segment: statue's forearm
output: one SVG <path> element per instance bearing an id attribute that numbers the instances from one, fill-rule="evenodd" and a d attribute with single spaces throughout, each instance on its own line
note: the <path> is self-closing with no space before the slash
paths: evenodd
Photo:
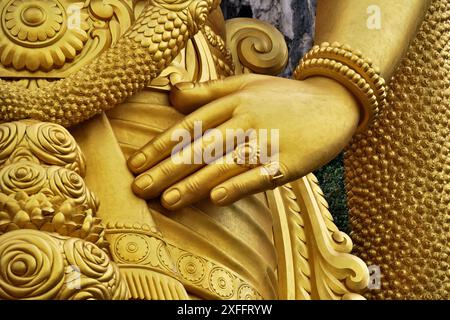
<path id="1" fill-rule="evenodd" d="M 336 41 L 350 46 L 355 49 L 359 50 L 366 56 L 371 58 L 376 66 L 380 68 L 381 74 L 386 80 L 390 78 L 397 65 L 408 47 L 423 19 L 430 0 L 398 0 L 394 1 L 388 0 L 318 0 L 316 29 L 315 42 L 320 43 L 326 41 L 331 43 Z"/>

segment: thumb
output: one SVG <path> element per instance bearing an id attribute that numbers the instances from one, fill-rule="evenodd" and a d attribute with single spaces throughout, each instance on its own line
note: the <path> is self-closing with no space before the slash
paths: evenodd
<path id="1" fill-rule="evenodd" d="M 243 88 L 247 82 L 258 76 L 249 74 L 247 75 L 242 75 L 234 76 L 223 79 L 213 80 L 200 83 L 186 82 L 175 84 L 171 91 L 169 96 L 171 104 L 180 112 L 184 114 L 188 114 L 197 109 L 213 101 L 236 92 Z"/>

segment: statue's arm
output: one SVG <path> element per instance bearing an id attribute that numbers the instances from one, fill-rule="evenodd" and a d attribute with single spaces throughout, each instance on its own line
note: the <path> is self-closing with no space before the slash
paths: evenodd
<path id="1" fill-rule="evenodd" d="M 430 2 L 429 0 L 397 1 L 379 0 L 375 1 L 367 0 L 358 1 L 354 0 L 333 1 L 327 0 L 318 0 L 315 41 L 316 45 L 311 51 L 306 54 L 295 71 L 294 77 L 300 81 L 313 76 L 323 76 L 336 80 L 350 91 L 358 102 L 359 109 L 351 108 L 348 120 L 355 119 L 354 112 L 359 112 L 357 132 L 365 131 L 381 108 L 386 105 L 386 86 L 401 59 L 404 55 L 422 22 Z"/>
<path id="2" fill-rule="evenodd" d="M 431 0 L 400 0 L 396 1 L 384 0 L 318 0 L 317 8 L 315 42 L 319 43 L 326 42 L 339 42 L 361 51 L 365 56 L 369 57 L 380 70 L 383 77 L 388 80 L 405 53 L 422 22 Z"/>
<path id="3" fill-rule="evenodd" d="M 128 160 L 130 170 L 139 176 L 133 184 L 134 193 L 146 199 L 162 196 L 162 204 L 168 209 L 176 209 L 189 205 L 209 196 L 216 205 L 227 205 L 247 195 L 274 188 L 298 179 L 329 162 L 345 148 L 358 128 L 365 128 L 360 119 L 370 119 L 384 100 L 386 91 L 381 76 L 388 81 L 424 17 L 429 2 L 421 0 L 402 0 L 393 2 L 385 0 L 345 0 L 335 1 L 319 0 L 316 40 L 332 43 L 337 41 L 361 52 L 348 55 L 343 46 L 331 59 L 311 59 L 309 66 L 318 67 L 301 81 L 296 81 L 260 75 L 242 75 L 200 84 L 182 84 L 173 89 L 170 99 L 175 108 L 189 114 L 185 119 L 151 141 Z M 219 129 L 215 133 L 221 136 L 227 129 L 242 130 L 278 130 L 280 138 L 275 141 L 268 141 L 269 147 L 277 145 L 276 159 L 278 171 L 273 174 L 262 174 L 267 164 L 273 165 L 273 158 L 268 162 L 258 161 L 256 166 L 245 166 L 236 162 L 233 149 L 222 149 L 216 152 L 221 164 L 213 163 L 176 163 L 172 156 L 179 160 L 181 153 L 173 153 L 178 142 L 171 139 L 175 133 L 186 131 L 191 139 L 196 122 L 202 124 L 203 133 L 208 129 Z M 210 152 L 211 144 L 199 139 L 190 140 L 185 149 L 190 155 Z M 375 7 L 379 10 L 381 21 L 381 30 L 374 30 L 367 22 Z M 329 51 L 320 52 L 319 47 L 317 53 L 327 55 Z M 205 137 L 211 142 L 211 132 Z M 360 66 L 359 55 L 364 59 Z"/>

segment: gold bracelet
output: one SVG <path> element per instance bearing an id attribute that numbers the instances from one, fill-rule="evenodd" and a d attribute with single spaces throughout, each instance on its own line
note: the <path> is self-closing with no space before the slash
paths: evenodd
<path id="1" fill-rule="evenodd" d="M 371 60 L 363 57 L 360 52 L 352 51 L 350 47 L 336 42 L 331 45 L 326 42 L 318 46 L 314 46 L 303 58 L 294 73 L 294 78 L 298 80 L 303 80 L 309 77 L 316 76 L 323 76 L 331 78 L 339 82 L 352 92 L 359 101 L 361 106 L 361 114 L 358 132 L 363 131 L 371 122 L 378 112 L 379 108 L 384 106 L 386 102 L 386 87 L 384 79 L 380 76 L 380 72 L 373 65 Z"/>

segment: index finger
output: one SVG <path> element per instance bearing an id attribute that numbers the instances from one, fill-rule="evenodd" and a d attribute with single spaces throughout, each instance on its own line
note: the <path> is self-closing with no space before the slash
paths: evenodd
<path id="1" fill-rule="evenodd" d="M 182 132 L 189 137 L 188 141 L 182 141 L 187 145 L 191 143 L 195 139 L 201 137 L 206 130 L 213 128 L 225 122 L 231 118 L 235 106 L 235 102 L 227 97 L 212 102 L 189 115 L 167 130 L 154 138 L 148 143 L 128 159 L 127 163 L 130 170 L 135 174 L 139 174 L 147 170 L 166 158 L 170 156 L 174 147 L 181 143 L 178 139 L 173 139 L 174 136 L 179 137 L 185 136 L 178 133 Z M 199 121 L 201 126 L 195 124 Z M 197 138 L 194 135 L 199 135 Z"/>

